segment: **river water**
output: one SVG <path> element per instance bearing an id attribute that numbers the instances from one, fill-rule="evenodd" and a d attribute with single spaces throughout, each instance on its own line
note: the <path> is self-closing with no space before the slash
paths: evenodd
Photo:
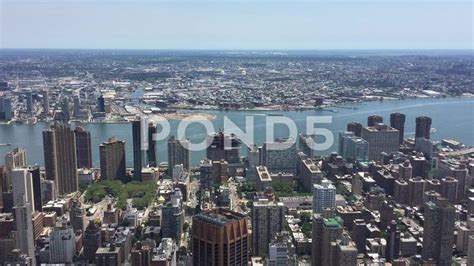
<path id="1" fill-rule="evenodd" d="M 368 116 L 374 114 L 383 115 L 385 123 L 389 124 L 389 115 L 393 112 L 401 112 L 406 114 L 405 137 L 413 137 L 415 129 L 415 118 L 424 115 L 432 117 L 433 122 L 432 127 L 436 128 L 436 132 L 432 134 L 432 139 L 439 140 L 448 138 L 458 140 L 469 146 L 474 146 L 474 98 L 447 98 L 443 99 L 418 99 L 398 100 L 345 105 L 344 108 L 331 107 L 330 110 L 337 110 L 337 112 L 324 111 L 284 112 L 274 112 L 290 118 L 295 122 L 299 133 L 306 133 L 306 116 L 332 116 L 332 123 L 319 126 L 330 129 L 333 133 L 335 138 L 334 145 L 329 149 L 319 153 L 327 154 L 338 149 L 338 132 L 344 131 L 348 122 L 357 121 L 366 126 Z M 6 153 L 15 147 L 21 147 L 26 149 L 29 163 L 34 164 L 44 165 L 43 152 L 42 131 L 49 126 L 45 123 L 38 123 L 34 125 L 20 124 L 0 125 L 0 144 L 9 142 L 12 146 L 0 146 L 0 158 L 3 158 Z M 127 142 L 126 148 L 127 166 L 133 166 L 132 146 L 132 132 L 130 124 L 114 124 L 92 123 L 81 125 L 91 132 L 93 151 L 93 160 L 95 168 L 99 166 L 99 144 L 114 136 Z M 243 111 L 208 111 L 216 116 L 212 123 L 216 131 L 224 127 L 224 115 L 245 131 L 246 116 L 254 116 L 255 143 L 261 145 L 265 139 L 265 120 L 271 112 Z M 186 129 L 186 134 L 194 144 L 206 138 L 205 127 L 197 123 L 193 123 Z M 167 161 L 167 150 L 166 139 L 157 143 L 158 161 Z M 192 152 L 192 164 L 196 166 L 205 155 L 205 151 Z M 289 131 L 284 127 L 278 125 L 275 129 L 275 137 L 286 137 Z M 171 129 L 171 134 L 176 134 L 176 129 L 179 121 L 170 121 Z M 246 155 L 246 150 L 243 146 L 241 154 Z M 1 164 L 4 159 L 0 159 Z"/>

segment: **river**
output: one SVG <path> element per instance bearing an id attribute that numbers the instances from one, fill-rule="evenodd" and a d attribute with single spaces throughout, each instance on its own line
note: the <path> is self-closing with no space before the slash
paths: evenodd
<path id="1" fill-rule="evenodd" d="M 406 114 L 405 137 L 413 137 L 415 129 L 415 118 L 424 115 L 432 117 L 432 126 L 438 130 L 432 134 L 432 139 L 439 140 L 448 138 L 458 140 L 469 146 L 474 146 L 474 98 L 446 98 L 442 99 L 417 99 L 397 100 L 346 105 L 342 108 L 333 107 L 329 108 L 338 112 L 319 111 L 287 112 L 278 113 L 290 118 L 296 123 L 299 133 L 306 133 L 306 116 L 332 116 L 333 123 L 319 126 L 330 129 L 335 137 L 334 146 L 320 154 L 326 154 L 336 150 L 338 146 L 337 139 L 338 132 L 344 131 L 348 122 L 357 121 L 366 126 L 368 116 L 372 114 L 383 115 L 385 123 L 389 124 L 389 115 L 393 112 L 401 112 Z M 10 143 L 12 146 L 0 146 L 0 158 L 15 147 L 21 147 L 26 149 L 29 164 L 35 164 L 44 165 L 43 152 L 42 131 L 49 126 L 45 123 L 38 123 L 34 125 L 18 124 L 0 125 L 0 143 Z M 116 124 L 92 123 L 81 125 L 91 132 L 93 151 L 93 160 L 95 168 L 99 166 L 99 144 L 114 136 L 127 142 L 126 148 L 127 166 L 133 166 L 132 146 L 132 132 L 130 124 Z M 224 115 L 245 131 L 245 116 L 254 116 L 255 143 L 261 145 L 265 139 L 265 120 L 269 112 L 221 111 L 208 111 L 216 116 L 212 123 L 216 131 L 223 128 Z M 203 140 L 206 136 L 203 126 L 197 123 L 192 123 L 185 132 L 193 143 Z M 158 161 L 167 161 L 167 149 L 166 140 L 157 142 Z M 192 152 L 192 164 L 196 166 L 205 155 L 205 151 Z M 275 137 L 285 137 L 288 133 L 287 128 L 276 126 Z M 172 134 L 176 134 L 176 129 L 179 121 L 170 121 Z M 246 155 L 246 150 L 243 146 L 241 154 Z"/>

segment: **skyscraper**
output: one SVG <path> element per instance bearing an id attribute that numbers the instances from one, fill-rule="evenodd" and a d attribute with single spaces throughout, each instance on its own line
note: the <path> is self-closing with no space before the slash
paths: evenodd
<path id="1" fill-rule="evenodd" d="M 313 218 L 312 245 L 312 266 L 333 265 L 331 262 L 331 242 L 341 239 L 342 231 L 342 221 L 337 218 L 332 218 L 326 219 L 320 214 L 314 214 Z M 351 244 L 352 248 L 356 250 L 355 244 Z"/>
<path id="2" fill-rule="evenodd" d="M 362 130 L 362 138 L 366 140 L 369 146 L 368 158 L 369 160 L 380 161 L 382 152 L 388 153 L 397 152 L 399 148 L 399 134 L 398 130 L 388 126 L 378 124 L 374 126 L 364 127 Z"/>
<path id="3" fill-rule="evenodd" d="M 392 113 L 390 116 L 390 126 L 393 128 L 397 129 L 399 132 L 399 144 L 402 144 L 403 142 L 404 137 L 405 119 L 405 115 L 401 113 L 397 112 L 396 113 Z"/>
<path id="4" fill-rule="evenodd" d="M 361 137 L 362 125 L 361 123 L 355 122 L 351 122 L 347 124 L 347 131 L 355 133 L 354 134 L 354 136 L 359 137 Z"/>
<path id="5" fill-rule="evenodd" d="M 218 208 L 213 210 L 197 214 L 193 218 L 192 228 L 191 232 L 192 238 L 193 265 L 208 265 L 212 266 L 223 265 L 248 265 L 250 244 L 247 220 L 245 216 L 239 213 L 231 211 L 227 209 Z"/>
<path id="6" fill-rule="evenodd" d="M 27 159 L 26 150 L 21 148 L 15 148 L 13 151 L 9 152 L 5 155 L 5 165 L 6 169 L 4 169 L 8 172 L 15 168 L 24 168 L 28 166 Z"/>
<path id="7" fill-rule="evenodd" d="M 34 200 L 33 187 L 31 175 L 26 169 L 12 169 L 11 173 L 13 188 L 13 206 L 21 205 L 24 203 L 29 203 L 34 212 L 33 206 L 35 205 Z"/>
<path id="8" fill-rule="evenodd" d="M 153 139 L 153 135 L 156 134 L 157 130 L 157 126 L 155 124 L 151 123 L 149 123 L 148 128 L 148 148 L 147 153 L 148 165 L 153 166 L 157 166 L 156 149 L 155 141 Z"/>
<path id="9" fill-rule="evenodd" d="M 116 179 L 124 181 L 126 176 L 126 163 L 125 146 L 125 142 L 121 141 L 114 137 L 111 137 L 108 141 L 103 143 L 99 145 L 100 159 L 100 164 L 101 180 L 112 180 Z"/>
<path id="10" fill-rule="evenodd" d="M 78 190 L 77 158 L 75 136 L 73 131 L 65 125 L 61 125 L 57 124 L 48 129 L 43 132 L 43 139 L 44 155 L 46 174 L 47 179 L 55 181 L 55 185 L 59 194 L 68 194 Z"/>
<path id="11" fill-rule="evenodd" d="M 430 139 L 430 133 L 432 121 L 433 120 L 429 117 L 426 116 L 416 117 L 416 125 L 415 138 L 421 138 Z"/>
<path id="12" fill-rule="evenodd" d="M 73 263 L 73 259 L 76 252 L 76 248 L 75 235 L 74 231 L 71 225 L 68 225 L 65 221 L 61 221 L 60 224 L 54 227 L 53 228 L 50 234 L 50 263 L 70 264 Z"/>
<path id="13" fill-rule="evenodd" d="M 240 147 L 241 143 L 237 136 L 233 134 L 228 134 L 221 132 L 213 134 L 208 136 L 208 141 L 209 145 L 206 150 L 206 157 L 213 161 L 217 161 L 224 160 L 230 163 L 234 163 L 240 161 Z M 225 146 L 228 142 L 228 147 Z"/>
<path id="14" fill-rule="evenodd" d="M 97 111 L 100 112 L 105 112 L 105 100 L 103 96 L 104 95 L 100 95 L 97 100 Z"/>
<path id="15" fill-rule="evenodd" d="M 34 202 L 32 206 L 32 208 L 33 206 L 35 211 L 42 211 L 42 194 L 41 179 L 40 170 L 39 166 L 35 165 L 28 168 L 28 172 L 30 173 L 32 181 Z"/>
<path id="16" fill-rule="evenodd" d="M 86 218 L 85 210 L 82 206 L 80 201 L 76 200 L 73 200 L 71 208 L 69 213 L 71 225 L 74 231 L 75 232 L 79 230 L 83 232 L 85 228 L 85 216 Z"/>
<path id="17" fill-rule="evenodd" d="M 162 230 L 162 238 L 170 238 L 174 239 L 179 246 L 181 239 L 181 235 L 183 231 L 184 217 L 184 213 L 181 205 L 182 203 L 182 198 L 172 197 L 171 201 L 164 204 L 162 208 L 162 222 L 161 226 Z"/>
<path id="18" fill-rule="evenodd" d="M 99 227 L 95 224 L 93 220 L 90 220 L 84 232 L 83 240 L 84 252 L 83 250 L 84 256 L 88 262 L 92 262 L 94 261 L 96 252 L 99 247 L 101 247 L 101 232 Z"/>
<path id="19" fill-rule="evenodd" d="M 378 115 L 372 115 L 368 117 L 368 127 L 376 126 L 378 124 L 383 123 L 383 117 Z"/>
<path id="20" fill-rule="evenodd" d="M 77 163 L 77 168 L 85 168 L 89 169 L 92 168 L 92 156 L 91 137 L 90 132 L 86 130 L 82 127 L 78 126 L 74 131 L 76 140 Z"/>
<path id="21" fill-rule="evenodd" d="M 16 247 L 23 253 L 28 255 L 33 261 L 33 265 L 35 265 L 34 231 L 33 232 L 32 213 L 32 208 L 30 203 L 26 202 L 24 197 L 20 197 L 18 204 L 13 207 L 15 215 L 16 229 Z"/>
<path id="22" fill-rule="evenodd" d="M 277 139 L 273 142 L 268 142 L 263 144 L 261 156 L 262 156 L 262 164 L 266 166 L 270 172 L 279 172 L 296 173 L 297 158 L 298 159 L 297 153 L 297 149 L 295 141 L 291 139 Z"/>
<path id="23" fill-rule="evenodd" d="M 182 164 L 185 169 L 189 171 L 190 167 L 191 154 L 188 148 L 188 144 L 189 144 L 188 140 L 184 139 L 180 140 L 175 139 L 172 135 L 168 141 L 168 174 L 173 177 L 173 169 L 175 165 Z"/>
<path id="24" fill-rule="evenodd" d="M 141 144 L 142 146 L 142 133 L 141 126 L 142 128 L 142 123 L 140 119 L 132 121 L 132 128 L 133 148 L 134 170 L 133 176 L 133 180 L 140 181 L 142 180 L 141 175 L 143 164 L 143 154 Z"/>
<path id="25" fill-rule="evenodd" d="M 13 116 L 11 99 L 7 94 L 3 93 L 4 94 L 0 94 L 0 121 L 5 120 L 5 121 L 9 121 L 11 120 Z"/>
<path id="26" fill-rule="evenodd" d="M 46 117 L 49 113 L 49 106 L 48 91 L 47 89 L 43 89 L 42 92 L 43 111 L 43 113 Z"/>
<path id="27" fill-rule="evenodd" d="M 33 112 L 33 97 L 32 92 L 33 91 L 29 90 L 25 93 L 26 103 L 27 113 L 31 115 Z"/>
<path id="28" fill-rule="evenodd" d="M 322 213 L 326 208 L 334 209 L 336 206 L 335 201 L 336 193 L 336 189 L 332 182 L 325 179 L 321 181 L 321 184 L 313 184 L 313 213 Z"/>
<path id="29" fill-rule="evenodd" d="M 253 243 L 252 247 L 254 256 L 268 256 L 268 244 L 278 232 L 282 231 L 284 226 L 284 217 L 286 213 L 286 209 L 282 202 L 272 202 L 264 199 L 253 202 L 252 211 L 252 237 Z"/>
<path id="30" fill-rule="evenodd" d="M 423 259 L 435 259 L 436 265 L 445 266 L 451 265 L 452 259 L 452 250 L 454 242 L 453 236 L 455 228 L 455 220 L 456 216 L 455 209 L 446 199 L 439 199 L 435 202 L 428 202 L 425 204 L 424 221 L 423 246 L 422 255 Z"/>
<path id="31" fill-rule="evenodd" d="M 345 134 L 341 132 L 340 135 L 339 150 L 339 154 L 345 159 L 349 161 L 368 161 L 368 154 L 369 146 L 367 141 L 360 137 L 352 136 L 353 132 L 344 132 L 347 133 L 352 133 L 350 134 Z"/>

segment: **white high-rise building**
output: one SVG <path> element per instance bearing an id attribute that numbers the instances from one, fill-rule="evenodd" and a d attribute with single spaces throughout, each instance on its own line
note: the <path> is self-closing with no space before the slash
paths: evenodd
<path id="1" fill-rule="evenodd" d="M 54 227 L 50 235 L 50 263 L 55 263 L 68 264 L 73 263 L 73 259 L 75 252 L 76 247 L 75 244 L 75 236 L 73 228 L 64 221 L 63 221 L 59 227 Z"/>
<path id="2" fill-rule="evenodd" d="M 12 179 L 13 193 L 13 205 L 15 206 L 22 203 L 23 199 L 27 203 L 31 204 L 32 211 L 34 211 L 34 202 L 33 187 L 31 173 L 26 169 L 22 169 L 16 168 L 18 169 L 14 169 L 9 173 Z"/>
<path id="3" fill-rule="evenodd" d="M 25 201 L 24 196 L 19 198 L 18 203 L 13 207 L 15 214 L 16 230 L 16 247 L 23 253 L 27 255 L 32 259 L 33 263 L 32 265 L 35 265 L 35 257 L 34 236 L 32 218 L 32 207 L 31 203 Z"/>
<path id="4" fill-rule="evenodd" d="M 337 206 L 335 206 L 336 189 L 332 182 L 325 179 L 321 181 L 321 184 L 313 184 L 313 213 L 322 213 L 322 211 L 328 208 L 333 209 Z"/>

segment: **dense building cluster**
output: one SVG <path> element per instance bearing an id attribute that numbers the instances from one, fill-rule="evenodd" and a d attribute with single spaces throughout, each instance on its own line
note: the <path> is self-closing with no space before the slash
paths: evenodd
<path id="1" fill-rule="evenodd" d="M 407 138 L 405 113 L 396 111 L 387 118 L 377 114 L 368 116 L 366 121 L 352 121 L 337 137 L 339 150 L 325 156 L 310 148 L 315 135 L 300 134 L 295 138 L 279 138 L 246 146 L 235 133 L 217 132 L 206 136 L 207 149 L 197 166 L 192 165 L 189 139 L 170 136 L 167 141 L 167 162 L 160 162 L 157 156 L 159 148 L 150 136 L 158 131 L 157 125 L 144 123 L 143 115 L 149 112 L 185 108 L 262 108 L 279 109 L 308 108 L 375 97 L 410 97 L 472 93 L 466 58 L 453 55 L 441 57 L 435 56 L 378 57 L 374 56 L 341 57 L 289 55 L 223 55 L 203 54 L 172 57 L 136 54 L 101 55 L 93 51 L 74 56 L 67 51 L 46 57 L 31 52 L 28 68 L 9 50 L 0 64 L 0 70 L 8 82 L 0 82 L 0 120 L 33 121 L 41 119 L 51 122 L 43 131 L 44 162 L 29 162 L 27 147 L 10 147 L 0 168 L 0 265 L 64 264 L 127 265 L 324 265 L 335 266 L 360 265 L 474 265 L 474 149 L 452 140 L 433 141 L 432 117 L 417 116 L 414 138 Z M 117 118 L 130 120 L 133 164 L 127 166 L 125 141 L 112 135 L 96 149 L 92 145 L 93 133 L 80 126 L 72 127 L 71 120 L 91 121 Z M 97 166 L 92 160 L 93 150 L 98 150 L 100 162 Z M 302 98 L 309 100 L 299 105 Z"/>
<path id="2" fill-rule="evenodd" d="M 382 116 L 369 116 L 367 125 L 352 121 L 339 136 L 339 152 L 323 157 L 308 148 L 307 140 L 314 136 L 302 135 L 297 140 L 287 139 L 247 147 L 247 156 L 240 156 L 241 143 L 236 135 L 221 132 L 209 135 L 206 156 L 197 168 L 191 166 L 187 140 L 180 141 L 173 137 L 168 140 L 168 165 L 156 166 L 156 147 L 149 145 L 146 151 L 140 149 L 141 142 L 138 137 L 133 137 L 134 155 L 133 168 L 125 167 L 125 144 L 114 136 L 100 145 L 100 165 L 94 166 L 91 159 L 91 134 L 83 128 L 72 129 L 68 124 L 57 123 L 44 130 L 43 146 L 45 154 L 45 166 L 29 165 L 26 149 L 16 148 L 7 154 L 0 172 L 2 188 L 0 225 L 0 262 L 5 263 L 20 263 L 31 265 L 38 263 L 94 263 L 98 265 L 183 265 L 187 263 L 194 265 L 365 265 L 388 263 L 395 265 L 429 264 L 444 265 L 471 263 L 474 259 L 474 190 L 473 185 L 474 151 L 453 140 L 430 141 L 431 118 L 424 116 L 416 118 L 416 135 L 414 139 L 403 138 L 404 118 L 403 113 L 392 113 L 389 125 L 384 125 Z M 142 127 L 132 127 L 131 135 L 143 137 Z M 294 143 L 285 149 L 274 149 L 287 142 Z M 225 138 L 233 145 L 227 149 L 223 144 Z"/>

